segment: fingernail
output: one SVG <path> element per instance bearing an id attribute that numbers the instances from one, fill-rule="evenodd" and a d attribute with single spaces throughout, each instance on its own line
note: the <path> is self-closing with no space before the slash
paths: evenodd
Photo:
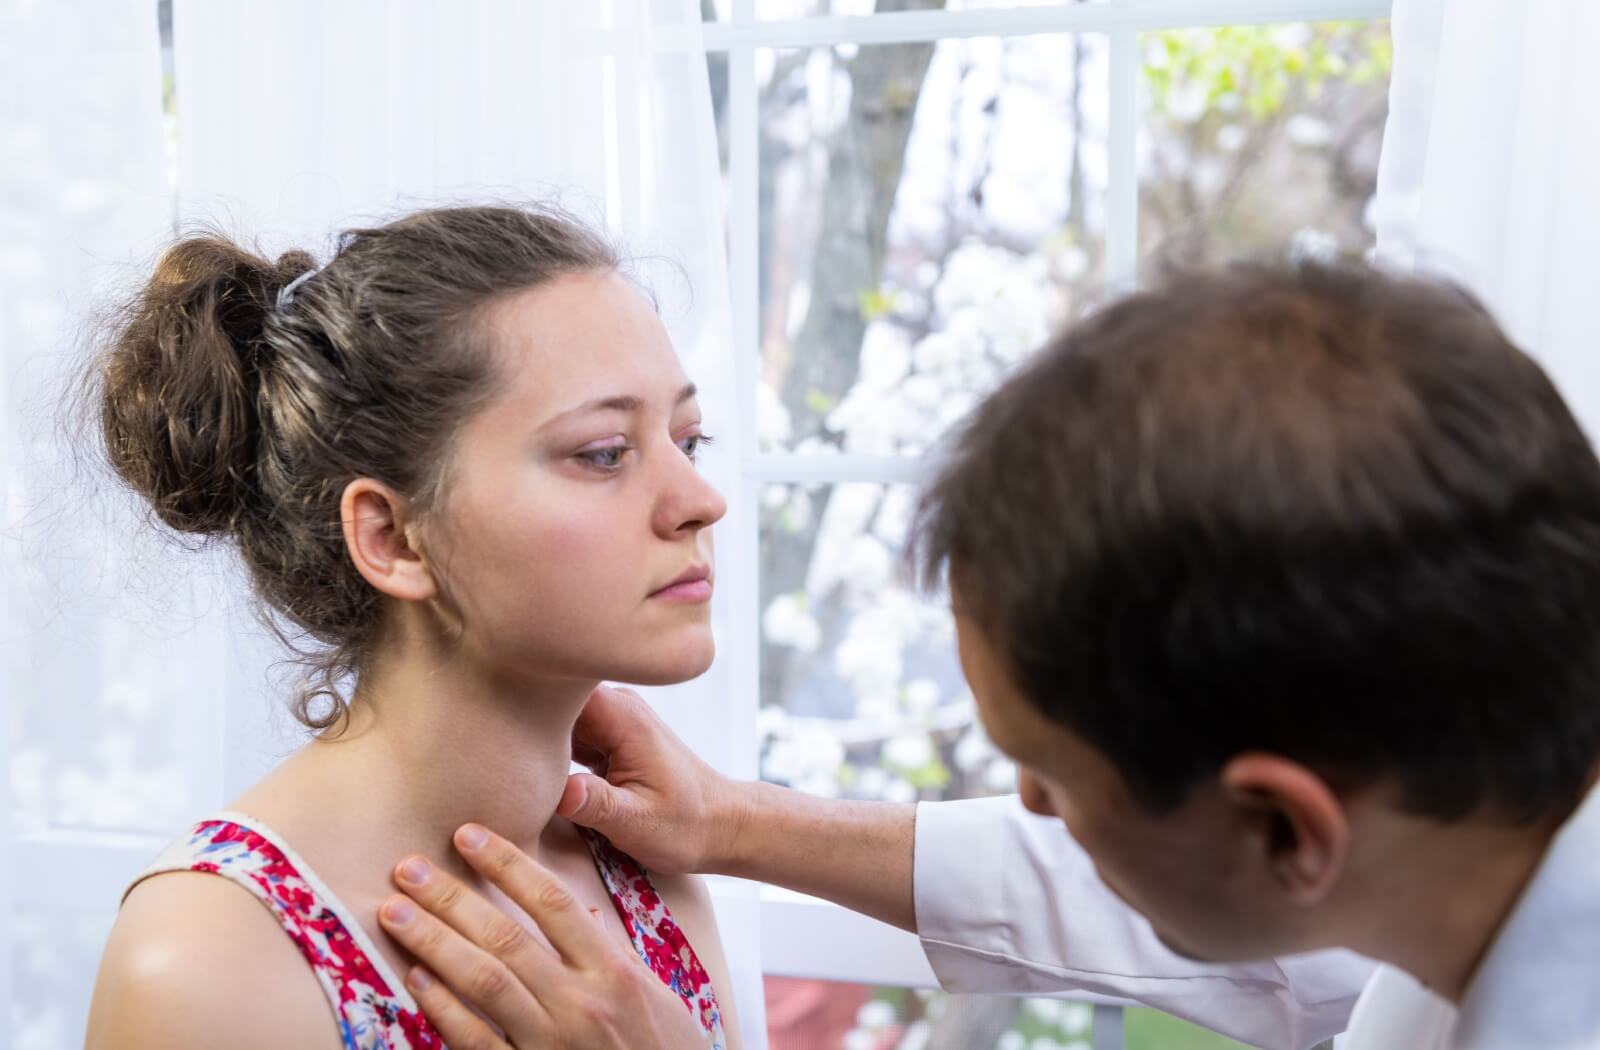
<path id="1" fill-rule="evenodd" d="M 461 827 L 457 834 L 457 840 L 459 845 L 468 850 L 474 850 L 482 848 L 488 840 L 488 834 L 484 829 L 474 824 L 468 824 Z"/>
<path id="2" fill-rule="evenodd" d="M 406 925 L 416 916 L 416 908 L 408 899 L 397 897 L 388 901 L 384 906 L 384 916 L 391 922 L 397 925 Z"/>
<path id="3" fill-rule="evenodd" d="M 432 987 L 435 982 L 431 974 L 421 967 L 415 967 L 408 973 L 408 982 L 413 990 L 419 992 L 425 991 Z"/>
<path id="4" fill-rule="evenodd" d="M 398 873 L 402 881 L 415 885 L 423 885 L 431 875 L 431 866 L 427 860 L 419 857 L 412 857 L 403 862 L 398 869 Z"/>

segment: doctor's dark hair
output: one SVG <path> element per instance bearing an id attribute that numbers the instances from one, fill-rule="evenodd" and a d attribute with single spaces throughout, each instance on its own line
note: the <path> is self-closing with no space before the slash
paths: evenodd
<path id="1" fill-rule="evenodd" d="M 457 207 L 421 211 L 382 226 L 346 231 L 332 260 L 317 272 L 311 255 L 292 251 L 271 262 L 216 234 L 185 238 L 165 250 L 146 286 L 114 317 L 87 380 L 88 397 L 112 469 L 175 531 L 234 543 L 265 606 L 314 642 L 298 648 L 309 672 L 293 704 L 296 718 L 313 729 L 337 724 L 345 706 L 337 685 L 361 671 L 379 627 L 380 600 L 346 553 L 340 517 L 342 490 L 357 477 L 374 477 L 402 493 L 424 514 L 439 496 L 455 432 L 496 383 L 483 317 L 496 301 L 567 274 L 617 269 L 619 256 L 603 238 L 569 215 L 551 208 Z M 306 274 L 281 306 L 280 292 Z"/>
<path id="2" fill-rule="evenodd" d="M 1477 813 L 1527 823 L 1574 807 L 1600 750 L 1600 465 L 1572 414 L 1540 367 L 1510 343 L 1483 306 L 1459 288 L 1357 268 L 1285 263 L 1189 274 L 1110 306 L 1057 338 L 974 412 L 919 506 L 910 554 L 929 586 L 947 578 L 963 615 L 981 629 L 1029 703 L 1103 752 L 1146 809 L 1167 811 L 1240 752 L 1279 753 L 1318 771 L 1337 787 L 1390 786 L 1406 810 L 1447 820 Z"/>

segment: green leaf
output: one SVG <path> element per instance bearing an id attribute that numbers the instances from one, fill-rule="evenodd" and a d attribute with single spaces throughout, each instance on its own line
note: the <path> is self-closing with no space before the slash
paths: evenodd
<path id="1" fill-rule="evenodd" d="M 895 300 L 893 294 L 880 288 L 861 292 L 858 297 L 858 310 L 863 321 L 870 323 L 893 313 Z"/>
<path id="2" fill-rule="evenodd" d="M 838 403 L 838 397 L 817 389 L 813 388 L 807 391 L 805 399 L 807 407 L 815 416 L 826 416 Z"/>

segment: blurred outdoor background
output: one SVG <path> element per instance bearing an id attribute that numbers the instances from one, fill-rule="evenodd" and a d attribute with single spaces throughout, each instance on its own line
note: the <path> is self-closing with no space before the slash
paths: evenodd
<path id="1" fill-rule="evenodd" d="M 1109 42 L 1102 34 L 1041 34 L 759 50 L 759 372 L 756 417 L 762 451 L 810 456 L 922 456 L 1019 360 L 1106 295 L 1110 117 Z M 955 659 L 949 611 L 906 586 L 897 561 L 916 495 L 912 483 L 768 483 L 760 492 L 762 776 L 822 796 L 903 801 L 965 798 L 1014 792 L 1015 768 L 985 740 Z M 1140 274 L 1193 262 L 1287 253 L 1364 256 L 1375 243 L 1370 212 L 1387 104 L 1391 47 L 1385 19 L 1172 29 L 1139 34 L 1137 104 L 1137 249 Z M 935 993 L 768 978 L 773 1050 L 806 1047 L 1052 1050 L 1088 1047 L 1090 1007 L 1046 1000 L 948 998 Z M 757 18 L 1015 6 L 938 0 L 756 0 Z M 1129 1011 L 1126 1046 L 1147 1050 L 1237 1045 L 1148 1011 Z M 711 55 L 715 111 L 726 128 L 728 76 Z M 704 0 L 705 18 L 727 17 L 726 5 Z M 1027 470 L 1035 450 L 1018 447 L 1016 469 Z"/>

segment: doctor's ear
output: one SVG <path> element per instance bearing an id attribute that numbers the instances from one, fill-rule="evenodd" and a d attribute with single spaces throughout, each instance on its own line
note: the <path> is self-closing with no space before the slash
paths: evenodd
<path id="1" fill-rule="evenodd" d="M 1281 890 L 1298 904 L 1316 904 L 1326 897 L 1339 880 L 1348 854 L 1350 829 L 1344 807 L 1335 791 L 1318 775 L 1298 763 L 1274 754 L 1249 753 L 1237 756 L 1224 766 L 1220 779 L 1225 795 L 1242 810 L 1253 832 L 1261 856 Z"/>
<path id="2" fill-rule="evenodd" d="M 354 564 L 365 580 L 382 593 L 399 600 L 422 601 L 437 595 L 436 583 L 425 558 L 413 542 L 416 523 L 407 500 L 388 486 L 371 478 L 358 478 L 347 485 L 341 497 L 341 521 L 346 547 Z"/>

